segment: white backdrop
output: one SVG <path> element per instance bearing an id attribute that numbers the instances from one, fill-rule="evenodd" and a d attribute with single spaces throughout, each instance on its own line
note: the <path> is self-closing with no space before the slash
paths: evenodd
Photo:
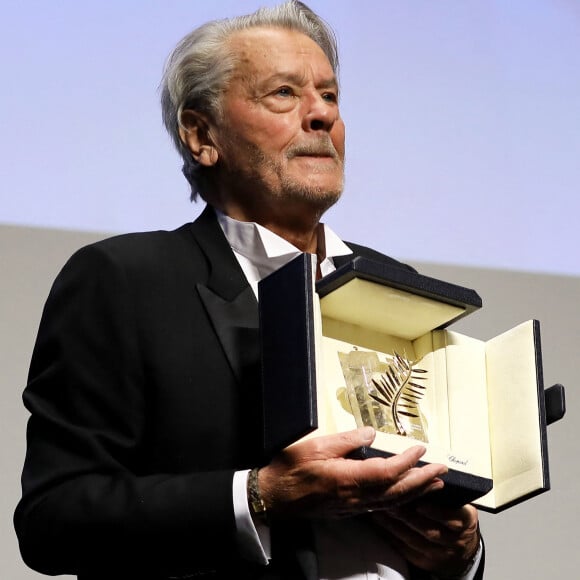
<path id="1" fill-rule="evenodd" d="M 347 125 L 347 186 L 344 199 L 326 218 L 344 238 L 365 243 L 404 259 L 580 275 L 580 200 L 580 3 L 576 0 L 357 0 L 311 0 L 310 5 L 327 19 L 337 31 L 342 57 L 342 109 Z M 201 205 L 191 205 L 179 160 L 161 126 L 157 89 L 164 60 L 177 41 L 193 27 L 211 18 L 251 11 L 267 1 L 119 0 L 3 0 L 0 21 L 0 222 L 111 232 L 175 227 L 197 215 Z"/>

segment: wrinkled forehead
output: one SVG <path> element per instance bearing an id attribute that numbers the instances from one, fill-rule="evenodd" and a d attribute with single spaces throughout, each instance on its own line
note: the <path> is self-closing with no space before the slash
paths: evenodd
<path id="1" fill-rule="evenodd" d="M 294 72 L 301 67 L 315 69 L 317 74 L 322 75 L 329 79 L 336 79 L 331 64 L 323 50 L 316 42 L 302 32 L 289 29 L 269 27 L 256 27 L 233 33 L 228 41 L 228 48 L 234 60 L 233 77 L 245 79 L 283 73 L 285 70 Z"/>

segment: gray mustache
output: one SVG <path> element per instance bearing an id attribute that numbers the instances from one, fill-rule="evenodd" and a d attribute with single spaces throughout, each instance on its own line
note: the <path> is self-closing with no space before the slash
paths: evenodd
<path id="1" fill-rule="evenodd" d="M 338 158 L 338 153 L 330 141 L 325 139 L 325 140 L 307 144 L 292 146 L 287 152 L 288 159 L 292 159 L 294 157 L 303 155 L 314 156 L 327 156 L 336 159 Z"/>

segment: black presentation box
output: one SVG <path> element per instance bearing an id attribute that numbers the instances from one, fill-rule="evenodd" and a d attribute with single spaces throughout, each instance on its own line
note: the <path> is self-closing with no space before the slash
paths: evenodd
<path id="1" fill-rule="evenodd" d="M 428 449 L 422 461 L 446 464 L 445 489 L 438 493 L 441 501 L 456 505 L 471 503 L 484 510 L 497 512 L 550 488 L 545 424 L 564 415 L 563 387 L 559 386 L 543 391 L 539 322 L 532 319 L 486 342 L 447 329 L 450 324 L 482 306 L 481 299 L 475 291 L 392 266 L 359 257 L 314 284 L 311 255 L 303 254 L 259 283 L 259 293 L 264 405 L 264 447 L 269 455 L 303 438 L 349 430 L 371 424 L 378 432 L 372 447 L 360 449 L 356 457 L 390 456 L 420 442 Z M 546 399 L 549 405 L 549 422 L 546 418 Z"/>

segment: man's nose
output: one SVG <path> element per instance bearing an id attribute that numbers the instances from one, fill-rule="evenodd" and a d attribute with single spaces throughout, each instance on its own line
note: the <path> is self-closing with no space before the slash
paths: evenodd
<path id="1" fill-rule="evenodd" d="M 323 95 L 317 93 L 310 96 L 307 102 L 307 106 L 303 121 L 303 129 L 306 131 L 330 131 L 339 116 L 338 104 L 334 101 L 327 100 Z"/>

